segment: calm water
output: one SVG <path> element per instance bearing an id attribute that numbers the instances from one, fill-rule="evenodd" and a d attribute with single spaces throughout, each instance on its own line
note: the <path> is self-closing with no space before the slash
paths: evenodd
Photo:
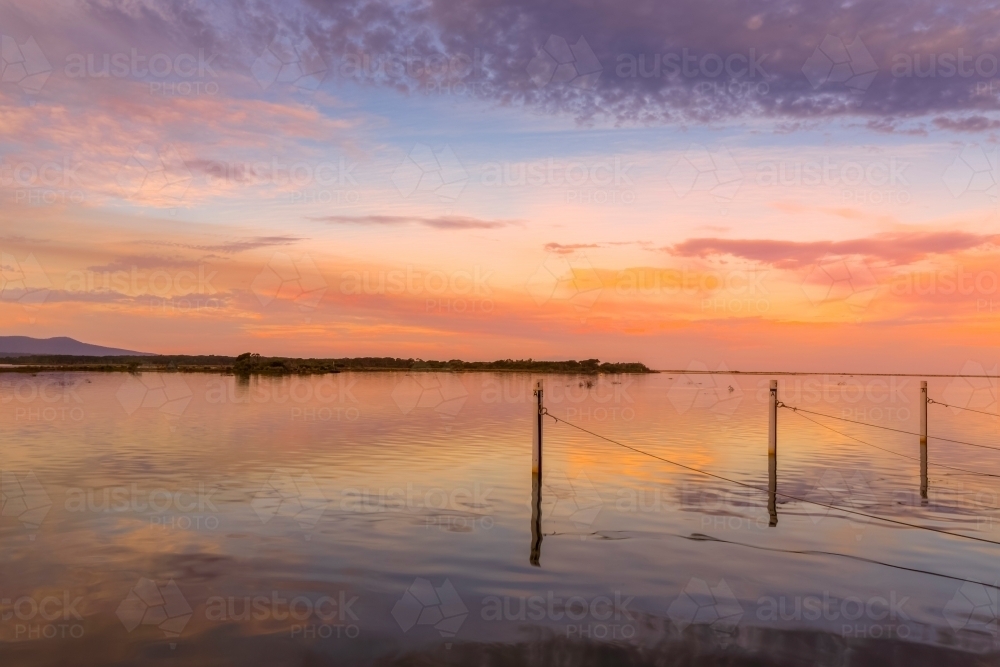
<path id="1" fill-rule="evenodd" d="M 0 653 L 3 665 L 285 664 L 999 664 L 996 592 L 1000 546 L 884 523 L 778 495 L 774 527 L 766 494 L 679 468 L 547 419 L 537 566 L 532 564 L 531 375 L 374 373 L 252 380 L 202 374 L 5 374 L 0 375 L 0 465 L 4 503 L 0 525 Z M 1000 474 L 1000 452 L 931 439 L 927 499 L 920 496 L 918 438 L 810 415 L 844 436 L 784 409 L 779 412 L 778 492 L 1000 542 L 999 479 L 964 472 Z M 656 375 L 644 376 L 543 376 L 550 413 L 643 451 L 767 490 L 767 377 Z M 918 379 L 796 376 L 781 379 L 780 399 L 817 412 L 913 431 L 918 425 Z M 999 447 L 998 418 L 930 405 L 930 434 Z M 930 397 L 996 413 L 997 387 L 986 381 L 931 378 Z"/>

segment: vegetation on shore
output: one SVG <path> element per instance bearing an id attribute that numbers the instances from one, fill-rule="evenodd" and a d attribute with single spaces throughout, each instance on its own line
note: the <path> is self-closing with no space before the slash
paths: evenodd
<path id="1" fill-rule="evenodd" d="M 507 359 L 488 362 L 468 362 L 460 360 L 439 361 L 408 358 L 372 357 L 309 359 L 281 357 L 266 357 L 253 353 L 245 353 L 235 357 L 212 355 L 177 355 L 97 357 L 58 355 L 24 355 L 0 358 L 1 363 L 12 365 L 0 371 L 65 371 L 82 370 L 104 372 L 172 371 L 181 372 L 217 372 L 250 375 L 318 374 L 353 371 L 405 370 L 410 371 L 499 371 L 594 374 L 599 373 L 648 373 L 655 372 L 638 362 L 616 363 L 601 362 L 597 359 L 561 361 L 548 361 L 528 359 L 518 360 Z"/>

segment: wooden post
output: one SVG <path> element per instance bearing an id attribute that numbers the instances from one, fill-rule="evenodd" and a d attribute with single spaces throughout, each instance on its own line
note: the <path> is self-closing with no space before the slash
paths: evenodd
<path id="1" fill-rule="evenodd" d="M 769 527 L 777 527 L 776 496 L 776 475 L 777 465 L 776 461 L 777 451 L 777 397 L 778 385 L 777 380 L 770 380 L 769 404 L 768 463 L 768 497 Z"/>
<path id="2" fill-rule="evenodd" d="M 768 452 L 769 456 L 776 456 L 777 442 L 777 394 L 778 386 L 776 380 L 770 380 L 769 411 L 769 421 Z"/>
<path id="3" fill-rule="evenodd" d="M 532 566 L 540 567 L 540 556 L 542 540 L 541 520 L 542 516 L 541 504 L 542 482 L 542 451 L 543 419 L 543 387 L 542 382 L 538 380 L 534 393 L 536 397 L 536 404 L 533 416 L 532 478 L 532 510 L 531 525 L 532 537 L 529 561 Z"/>
<path id="4" fill-rule="evenodd" d="M 920 422 L 920 464 L 921 486 L 921 498 L 926 500 L 928 496 L 928 490 L 927 471 L 928 463 L 927 440 L 927 409 L 928 405 L 927 386 L 927 381 L 921 381 L 920 390 L 920 404 L 919 408 Z"/>
<path id="5" fill-rule="evenodd" d="M 543 386 L 541 381 L 538 380 L 534 393 L 537 399 L 537 404 L 534 411 L 533 420 L 533 438 L 532 461 L 532 474 L 542 475 L 542 437 L 543 403 Z"/>

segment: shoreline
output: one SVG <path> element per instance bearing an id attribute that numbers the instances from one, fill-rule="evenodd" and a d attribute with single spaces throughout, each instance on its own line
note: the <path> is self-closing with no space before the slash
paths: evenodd
<path id="1" fill-rule="evenodd" d="M 83 365 L 53 366 L 28 365 L 10 366 L 0 365 L 0 373 L 77 372 L 138 373 L 148 372 L 171 373 L 210 373 L 243 377 L 256 376 L 321 375 L 351 372 L 366 373 L 381 372 L 436 373 L 529 373 L 549 375 L 633 375 L 657 374 L 661 371 L 597 371 L 591 372 L 566 370 L 528 369 L 466 369 L 393 367 L 377 368 L 346 368 L 331 370 L 310 370 L 271 372 L 257 371 L 243 374 L 235 372 L 232 367 L 186 367 L 144 366 L 136 368 L 103 365 L 94 367 Z"/>
<path id="2" fill-rule="evenodd" d="M 231 375 L 242 377 L 258 376 L 320 375 L 347 372 L 369 373 L 374 372 L 402 372 L 495 373 L 530 373 L 546 375 L 647 375 L 651 374 L 680 375 L 802 376 L 861 377 L 963 378 L 1000 380 L 1000 376 L 986 375 L 927 373 L 772 371 L 743 371 L 661 370 L 657 369 L 637 370 L 583 370 L 539 368 L 465 368 L 388 366 L 384 367 L 353 367 L 284 369 L 280 370 L 262 369 L 243 373 L 235 371 L 232 365 L 142 365 L 136 366 L 124 364 L 22 364 L 0 363 L 0 374 L 9 373 L 78 372 L 133 373 L 153 372 L 162 373 L 201 373 Z"/>

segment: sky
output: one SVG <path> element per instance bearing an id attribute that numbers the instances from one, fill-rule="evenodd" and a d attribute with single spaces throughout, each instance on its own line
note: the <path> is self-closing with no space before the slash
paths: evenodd
<path id="1" fill-rule="evenodd" d="M 0 335 L 69 336 L 96 344 L 169 354 L 376 356 L 478 360 L 526 358 L 640 361 L 659 369 L 797 370 L 823 372 L 996 372 L 1000 318 L 998 111 L 1000 104 L 1000 8 L 988 2 L 933 3 L 907 0 L 724 2 L 550 2 L 341 0 L 337 2 L 31 1 L 0 4 Z"/>

